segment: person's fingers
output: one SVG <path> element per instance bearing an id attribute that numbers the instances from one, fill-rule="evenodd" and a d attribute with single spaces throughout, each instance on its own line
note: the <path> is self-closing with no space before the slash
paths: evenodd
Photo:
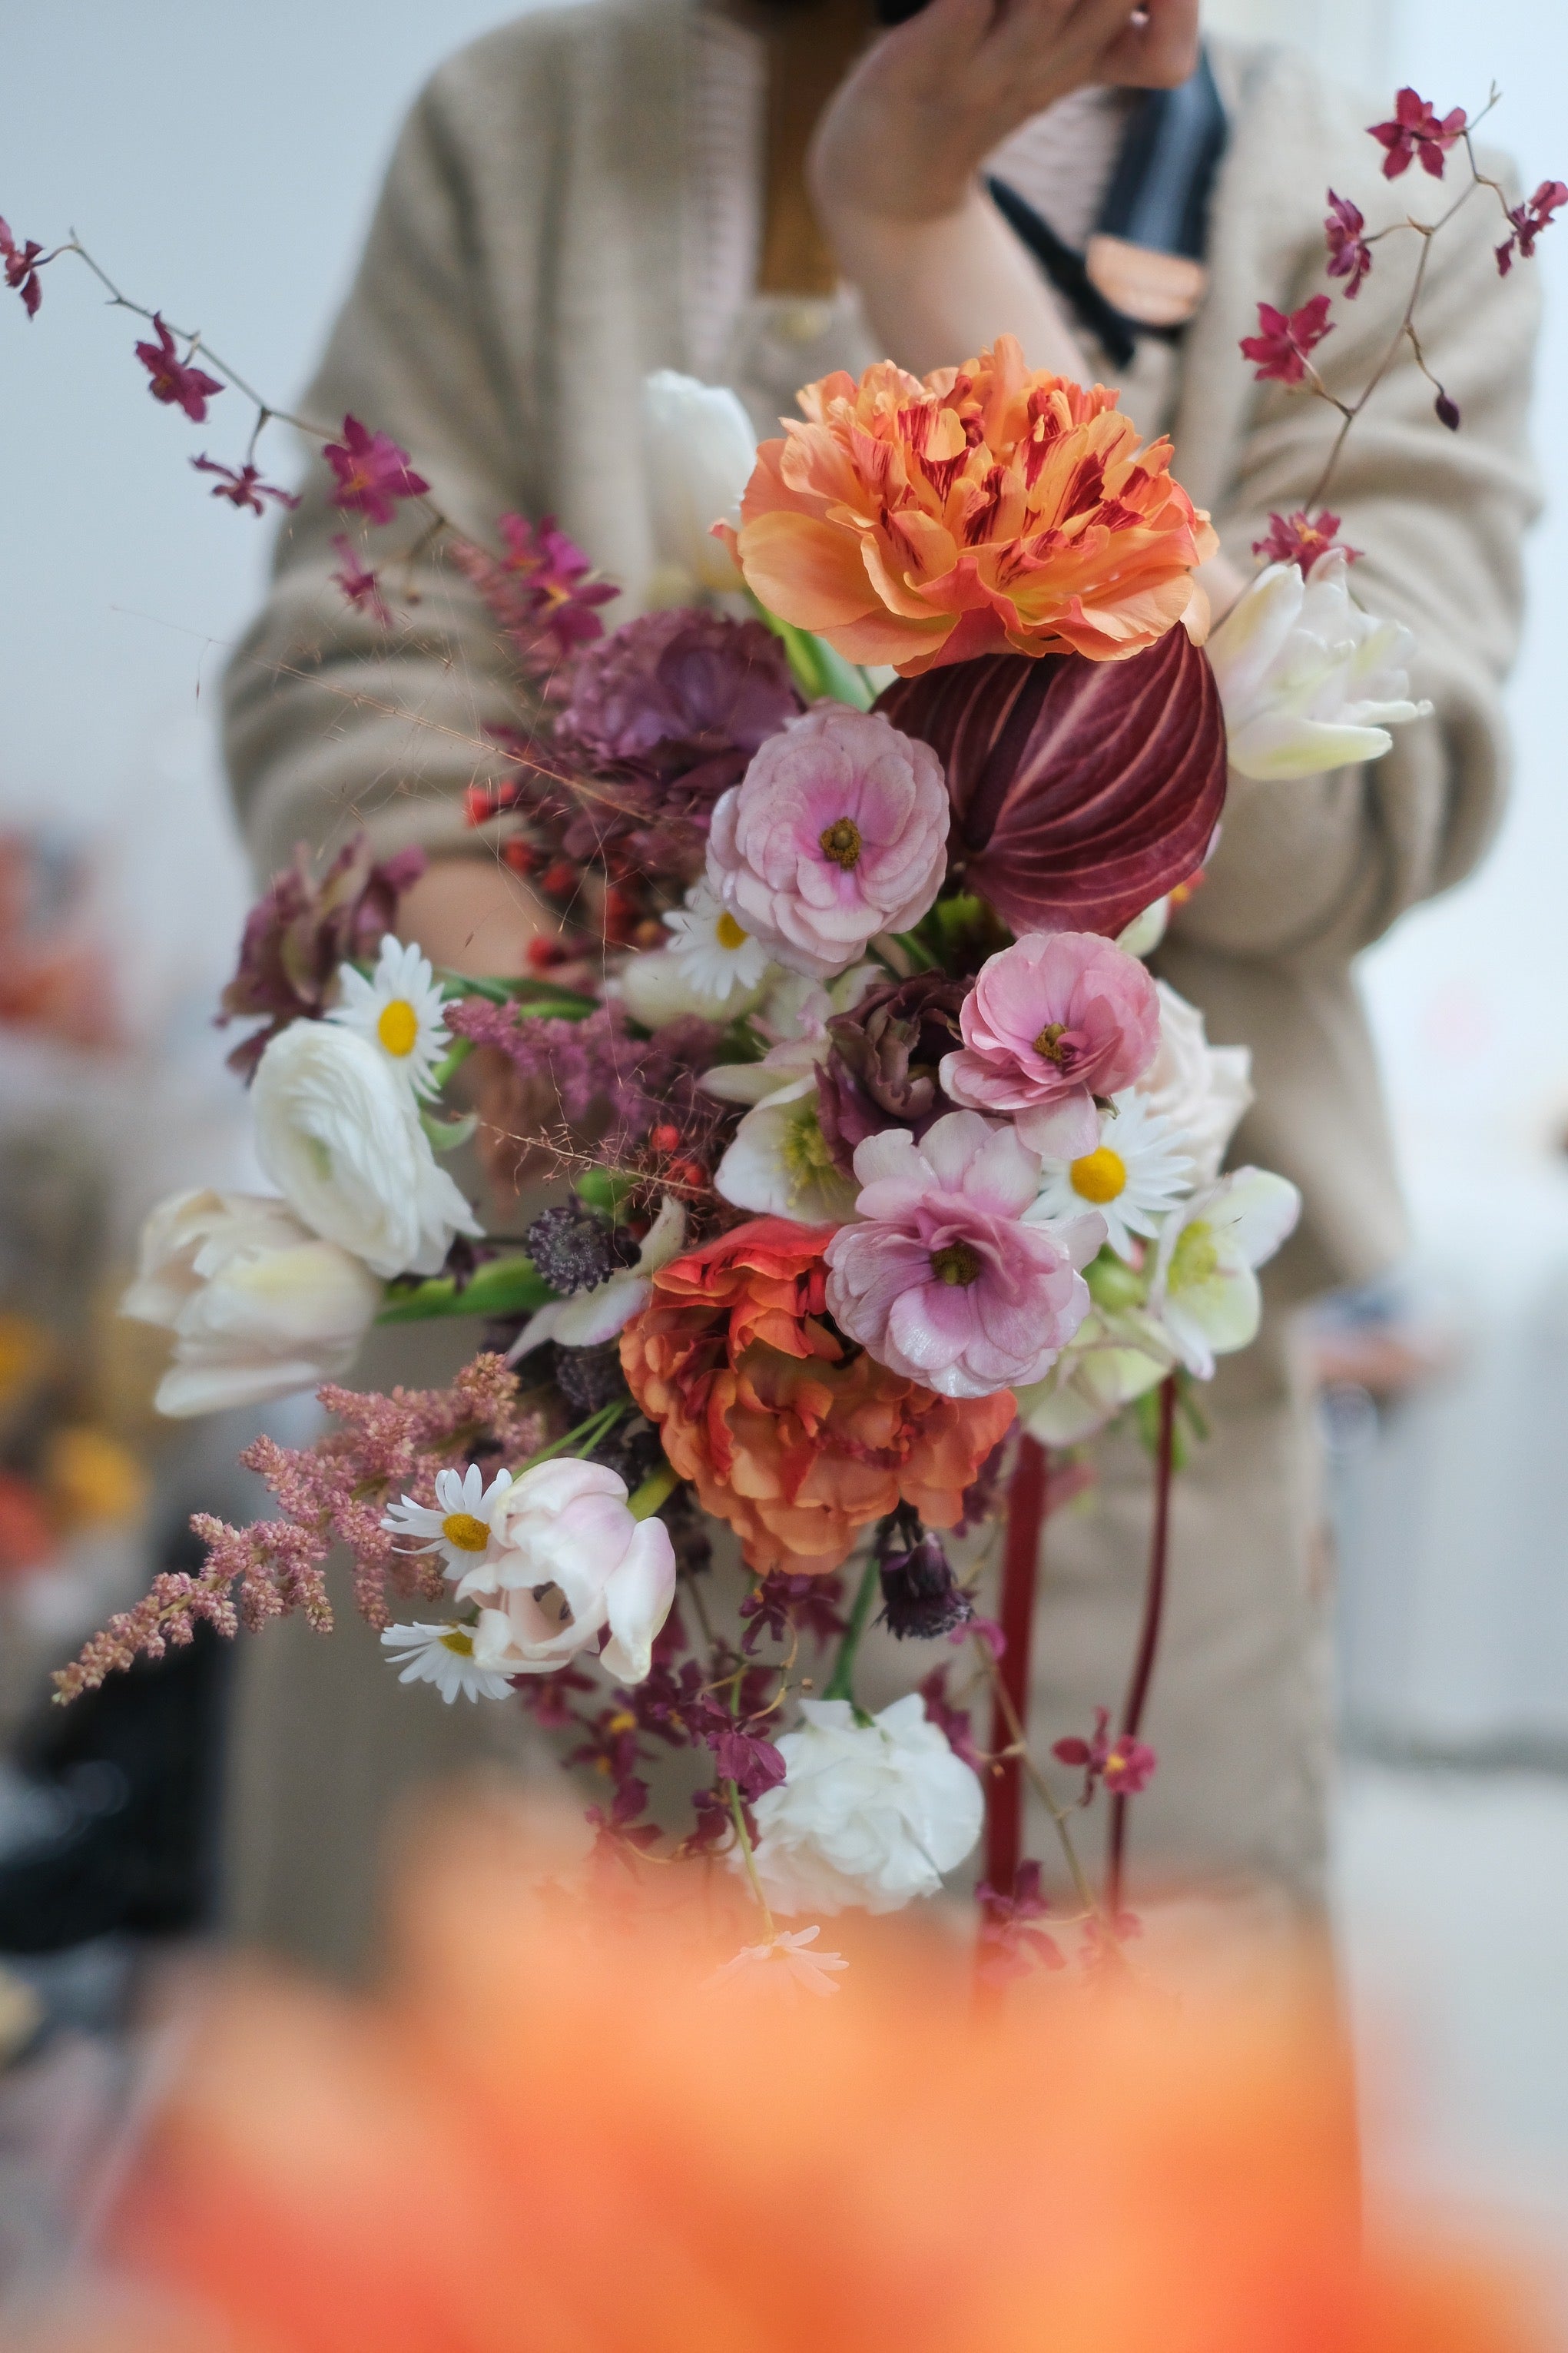
<path id="1" fill-rule="evenodd" d="M 1199 47 L 1199 0 L 1146 0 L 1137 17 L 1103 52 L 1098 78 L 1106 82 L 1132 87 L 1173 88 L 1187 80 L 1196 67 Z"/>

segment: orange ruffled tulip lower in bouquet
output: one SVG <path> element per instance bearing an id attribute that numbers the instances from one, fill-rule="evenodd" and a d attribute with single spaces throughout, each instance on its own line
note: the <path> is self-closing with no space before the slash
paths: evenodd
<path id="1" fill-rule="evenodd" d="M 1120 660 L 1147 649 L 1182 620 L 1202 639 L 1208 608 L 1191 574 L 1219 544 L 1207 519 L 1169 473 L 1170 442 L 1143 445 L 1110 390 L 1027 369 L 1016 340 L 1005 335 L 975 359 L 918 379 L 889 361 L 870 367 L 858 382 L 838 372 L 801 392 L 805 422 L 784 419 L 785 438 L 763 443 L 742 504 L 742 526 L 717 525 L 753 593 L 779 617 L 821 636 L 851 662 L 893 665 L 905 676 L 990 653 L 1079 653 L 1093 660 Z"/>
<path id="2" fill-rule="evenodd" d="M 272 1978 L 237 1978 L 207 2007 L 120 2207 L 113 2242 L 143 2301 L 135 2326 L 96 2313 L 41 2340 L 58 2353 L 1524 2353 L 1532 2341 L 1508 2287 L 1454 2256 L 1417 2256 L 1363 2227 L 1347 2063 L 1328 2021 L 1321 1962 L 1308 1954 L 1238 1989 L 1150 1993 L 1120 1969 L 1085 1980 L 1038 1978 L 977 2012 L 948 1944 L 870 1930 L 838 2001 L 792 1998 L 785 1972 L 708 1977 L 733 1926 L 721 1889 L 701 1927 L 700 1905 L 591 1913 L 528 1892 L 548 1857 L 530 1830 L 480 1809 L 444 1824 L 403 1899 L 398 1956 L 384 1993 L 359 2003 Z"/>

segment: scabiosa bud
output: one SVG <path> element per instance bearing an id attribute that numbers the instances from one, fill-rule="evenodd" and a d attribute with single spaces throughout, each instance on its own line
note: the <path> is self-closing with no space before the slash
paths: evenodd
<path id="1" fill-rule="evenodd" d="M 586 1419 L 628 1393 L 620 1364 L 618 1339 L 600 1345 L 555 1348 L 550 1376 L 563 1401 L 579 1419 Z"/>
<path id="2" fill-rule="evenodd" d="M 540 1275 L 562 1297 L 596 1287 L 619 1269 L 636 1262 L 637 1245 L 628 1233 L 613 1228 L 586 1208 L 571 1203 L 546 1209 L 526 1229 L 522 1241 Z"/>
<path id="3" fill-rule="evenodd" d="M 899 1639 L 937 1640 L 973 1617 L 973 1605 L 958 1586 L 940 1538 L 916 1524 L 912 1542 L 906 1541 L 882 1557 L 880 1577 L 884 1605 L 883 1617 L 890 1633 Z"/>

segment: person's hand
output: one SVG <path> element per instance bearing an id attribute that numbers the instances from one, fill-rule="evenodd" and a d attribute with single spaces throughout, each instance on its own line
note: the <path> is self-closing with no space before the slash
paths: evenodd
<path id="1" fill-rule="evenodd" d="M 1197 58 L 1199 0 L 932 0 L 921 13 L 880 37 L 847 78 L 818 121 L 808 165 L 810 193 L 829 233 L 846 212 L 910 223 L 943 217 L 961 209 L 985 159 L 1013 131 L 1078 88 L 1097 83 L 1156 88 L 1175 86 L 1189 77 Z"/>

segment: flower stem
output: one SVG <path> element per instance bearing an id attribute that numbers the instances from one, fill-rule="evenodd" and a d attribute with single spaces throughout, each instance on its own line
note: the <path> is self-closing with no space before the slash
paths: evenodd
<path id="1" fill-rule="evenodd" d="M 586 1456 L 628 1408 L 622 1400 L 611 1403 L 559 1439 L 540 1449 L 513 1472 L 515 1479 L 538 1465 L 562 1453 L 574 1451 Z"/>
<path id="2" fill-rule="evenodd" d="M 1048 1467 L 1046 1449 L 1026 1434 L 1022 1437 L 1009 1493 L 1000 1612 L 1005 1647 L 996 1672 L 992 1750 L 996 1758 L 986 1793 L 985 1877 L 990 1885 L 1006 1896 L 1014 1890 L 1022 1852 L 1022 1757 L 1005 1751 L 1026 1745 L 1030 1655 L 1039 1546 L 1048 1499 Z"/>
<path id="3" fill-rule="evenodd" d="M 640 1521 L 653 1516 L 661 1507 L 679 1482 L 679 1473 L 666 1462 L 649 1474 L 628 1497 L 628 1508 L 633 1517 Z"/>
<path id="4" fill-rule="evenodd" d="M 841 1641 L 833 1672 L 823 1696 L 829 1700 L 854 1700 L 854 1670 L 858 1651 L 867 1627 L 879 1587 L 878 1565 L 874 1555 L 866 1564 L 844 1636 Z"/>
<path id="5" fill-rule="evenodd" d="M 776 1935 L 776 1927 L 756 1868 L 754 1853 L 747 1830 L 737 1784 L 732 1780 L 725 1780 L 723 1787 L 752 1892 L 761 1912 L 766 1936 L 771 1942 Z"/>
<path id="6" fill-rule="evenodd" d="M 1161 1386 L 1156 1464 L 1155 1509 L 1143 1620 L 1137 1654 L 1121 1719 L 1120 1736 L 1128 1740 L 1137 1737 L 1152 1680 L 1159 1641 L 1167 1582 L 1170 1507 L 1174 1461 L 1176 1378 L 1173 1374 Z M 1106 1903 L 1113 1922 L 1121 1911 L 1126 1835 L 1127 1793 L 1119 1789 L 1111 1795 Z"/>
<path id="7" fill-rule="evenodd" d="M 991 1682 L 998 1711 L 1006 1723 L 1010 1745 L 1017 1751 L 1016 1757 L 1048 1812 L 1056 1829 L 1073 1884 L 1087 1915 L 1105 1925 L 1113 1945 L 1117 1944 L 1112 1926 L 1095 1894 L 1074 1845 L 1068 1821 L 1068 1809 L 1058 1805 L 1041 1772 L 1027 1755 L 1021 1726 L 989 1648 L 978 1636 L 973 1639 Z"/>

